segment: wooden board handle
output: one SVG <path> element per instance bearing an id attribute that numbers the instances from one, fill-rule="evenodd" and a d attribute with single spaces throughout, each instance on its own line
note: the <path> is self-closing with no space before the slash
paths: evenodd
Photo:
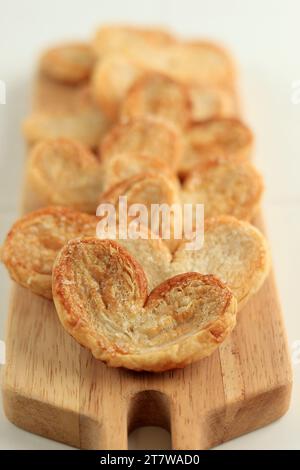
<path id="1" fill-rule="evenodd" d="M 138 428 L 146 426 L 157 426 L 171 432 L 172 440 L 172 449 L 197 450 L 205 447 L 204 442 L 201 442 L 201 423 L 195 423 L 195 418 L 192 406 L 188 407 L 186 404 L 182 407 L 178 404 L 172 403 L 168 396 L 156 390 L 145 390 L 132 395 L 128 400 L 115 402 L 108 400 L 98 430 L 94 429 L 93 434 L 98 433 L 99 441 L 95 443 L 97 448 L 109 450 L 118 449 L 124 450 L 128 449 L 128 434 Z"/>

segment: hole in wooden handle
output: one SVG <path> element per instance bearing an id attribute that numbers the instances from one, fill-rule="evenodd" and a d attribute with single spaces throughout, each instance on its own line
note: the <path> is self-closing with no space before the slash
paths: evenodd
<path id="1" fill-rule="evenodd" d="M 167 449 L 171 449 L 170 424 L 170 405 L 169 398 L 164 394 L 158 391 L 152 390 L 148 390 L 139 392 L 132 397 L 129 404 L 128 415 L 129 448 L 134 449 L 150 448 Z"/>

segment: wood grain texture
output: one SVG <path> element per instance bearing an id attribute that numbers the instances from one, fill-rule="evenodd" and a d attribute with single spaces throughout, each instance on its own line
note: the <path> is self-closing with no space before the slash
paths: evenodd
<path id="1" fill-rule="evenodd" d="M 273 274 L 271 274 L 262 288 L 240 313 L 237 327 L 224 344 L 211 356 L 184 369 L 157 374 L 141 373 L 118 369 L 111 369 L 94 359 L 88 351 L 81 347 L 64 331 L 59 322 L 52 302 L 41 298 L 17 285 L 13 285 L 6 337 L 7 362 L 3 371 L 2 381 L 4 406 L 7 417 L 18 426 L 37 434 L 84 449 L 127 449 L 127 436 L 129 431 L 144 425 L 159 425 L 171 431 L 173 449 L 206 449 L 272 422 L 284 414 L 289 406 L 292 379 L 286 337 Z M 34 108 L 42 110 L 63 106 L 74 107 L 80 102 L 77 92 L 40 78 L 36 90 Z M 23 206 L 23 212 L 39 207 L 40 203 L 25 183 Z M 256 224 L 261 227 L 261 217 Z"/>

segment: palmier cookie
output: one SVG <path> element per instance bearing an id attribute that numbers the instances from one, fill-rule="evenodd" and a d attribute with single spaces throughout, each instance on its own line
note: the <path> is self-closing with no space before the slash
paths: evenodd
<path id="1" fill-rule="evenodd" d="M 120 110 L 120 105 L 133 83 L 144 73 L 144 68 L 132 61 L 122 55 L 114 55 L 105 56 L 105 57 L 97 63 L 91 76 L 90 87 L 91 94 L 94 100 L 105 114 L 108 120 L 113 121 L 118 117 Z"/>
<path id="2" fill-rule="evenodd" d="M 31 145 L 45 139 L 53 139 L 62 137 L 76 140 L 91 148 L 97 148 L 99 141 L 108 129 L 108 123 L 102 112 L 96 106 L 84 106 L 83 108 L 72 111 L 48 112 L 50 113 L 40 112 L 35 112 L 25 119 L 23 126 L 23 132 L 27 142 Z"/>
<path id="3" fill-rule="evenodd" d="M 170 169 L 169 165 L 160 159 L 148 154 L 130 154 L 130 161 L 127 154 L 117 153 L 116 154 L 106 159 L 102 164 L 103 184 L 103 190 L 105 191 L 120 182 L 141 173 L 147 173 L 164 174 L 170 177 L 174 176 L 174 172 Z"/>
<path id="4" fill-rule="evenodd" d="M 200 122 L 194 122 L 187 130 L 185 136 L 185 147 L 179 170 L 180 173 L 183 177 L 196 166 L 202 162 L 213 160 L 217 157 L 233 161 L 247 160 L 251 152 L 253 144 L 253 137 L 249 128 L 239 120 L 235 118 L 215 118 Z"/>
<path id="5" fill-rule="evenodd" d="M 70 209 L 59 207 L 47 207 L 28 214 L 15 223 L 8 234 L 2 249 L 2 260 L 6 266 L 10 274 L 11 278 L 21 285 L 30 289 L 32 292 L 50 299 L 52 298 L 51 280 L 53 263 L 58 252 L 68 240 L 84 235 L 91 236 L 96 234 L 97 217 L 74 211 Z"/>
<path id="6" fill-rule="evenodd" d="M 269 272 L 270 266 L 270 258 L 269 249 L 266 240 L 259 230 L 249 223 L 227 216 L 222 216 L 210 219 L 205 222 L 204 241 L 203 247 L 199 250 L 194 250 L 186 249 L 186 244 L 191 242 L 183 242 L 178 248 L 173 258 L 172 267 L 174 274 L 189 271 L 196 271 L 205 274 L 213 274 L 221 280 L 230 288 L 237 300 L 239 310 L 244 306 L 251 296 L 259 290 Z"/>
<path id="7" fill-rule="evenodd" d="M 231 215 L 239 219 L 252 220 L 258 209 L 263 191 L 263 180 L 260 174 L 252 164 L 246 161 L 234 162 L 217 159 L 214 161 L 205 161 L 188 174 L 184 182 L 182 190 L 182 198 L 185 203 L 203 204 L 206 219 L 220 215 Z"/>
<path id="8" fill-rule="evenodd" d="M 103 179 L 101 166 L 99 161 L 94 154 L 81 144 L 73 140 L 64 138 L 42 141 L 35 146 L 31 151 L 28 166 L 28 173 L 32 186 L 45 204 L 62 205 L 86 212 L 95 213 L 100 195 L 102 191 L 102 181 Z"/>
<path id="9" fill-rule="evenodd" d="M 167 49 L 162 51 L 164 55 L 164 63 L 166 72 L 173 78 L 186 84 L 201 86 L 227 86 L 231 88 L 234 86 L 235 78 L 235 68 L 232 59 L 227 51 L 219 45 L 205 41 L 192 41 L 188 42 L 183 42 L 171 45 Z"/>
<path id="10" fill-rule="evenodd" d="M 121 106 L 120 117 L 121 121 L 125 121 L 147 115 L 159 117 L 171 122 L 180 128 L 185 128 L 190 121 L 191 107 L 188 92 L 185 86 L 165 75 L 152 72 L 143 76 L 133 84 L 126 96 Z"/>
<path id="11" fill-rule="evenodd" d="M 237 102 L 235 94 L 231 89 L 224 86 L 198 86 L 192 85 L 187 87 L 189 98 L 191 105 L 191 118 L 193 122 L 205 121 L 214 118 L 230 118 L 238 116 Z"/>
<path id="12" fill-rule="evenodd" d="M 109 203 L 114 205 L 119 213 L 120 203 L 120 198 L 125 196 L 128 210 L 135 208 L 134 213 L 127 215 L 131 219 L 141 218 L 142 225 L 147 225 L 151 222 L 157 226 L 150 228 L 165 240 L 171 251 L 174 251 L 178 243 L 178 237 L 182 237 L 182 234 L 177 235 L 175 223 L 179 221 L 178 229 L 181 229 L 181 220 L 182 216 L 179 186 L 178 182 L 175 178 L 171 178 L 162 174 L 148 173 L 142 173 L 122 181 L 109 189 L 100 196 L 99 204 L 105 204 Z M 173 208 L 176 212 L 170 211 L 170 227 L 164 227 L 160 219 L 160 212 L 164 207 Z M 154 221 L 155 215 L 152 211 L 156 210 L 157 218 L 155 223 Z M 142 219 L 146 216 L 146 220 Z"/>
<path id="13" fill-rule="evenodd" d="M 114 241 L 84 238 L 70 241 L 61 251 L 56 260 L 53 273 L 53 299 L 62 325 L 78 342 L 90 350 L 95 357 L 114 367 L 124 367 L 135 370 L 162 371 L 184 366 L 209 355 L 222 343 L 235 326 L 236 320 L 236 301 L 229 289 L 213 276 L 203 276 L 197 273 L 186 273 L 167 280 L 147 295 L 147 281 L 142 267 L 128 252 Z"/>
<path id="14" fill-rule="evenodd" d="M 86 43 L 68 43 L 57 46 L 46 51 L 41 58 L 40 63 L 40 67 L 42 72 L 52 79 L 69 84 L 76 84 L 84 80 L 88 79 L 92 71 L 95 61 L 95 55 L 91 46 Z"/>
<path id="15" fill-rule="evenodd" d="M 179 163 L 182 152 L 182 141 L 181 134 L 171 124 L 161 120 L 150 117 L 144 117 L 119 124 L 112 128 L 104 138 L 100 146 L 100 155 L 103 162 L 107 159 L 117 154 L 123 154 L 130 165 L 130 156 L 136 154 L 154 157 L 161 160 L 172 169 L 176 169 Z"/>

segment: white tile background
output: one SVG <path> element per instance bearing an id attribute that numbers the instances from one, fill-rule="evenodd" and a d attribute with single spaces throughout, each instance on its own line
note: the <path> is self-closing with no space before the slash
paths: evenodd
<path id="1" fill-rule="evenodd" d="M 299 290 L 300 258 L 299 242 L 300 236 L 300 186 L 299 181 L 300 159 L 300 104 L 292 104 L 292 83 L 300 78 L 300 58 L 298 49 L 300 44 L 300 3 L 296 0 L 177 0 L 75 0 L 27 0 L 23 2 L 16 0 L 0 0 L 0 79 L 5 81 L 7 88 L 6 105 L 0 105 L 0 243 L 17 214 L 24 155 L 24 146 L 20 133 L 20 124 L 29 107 L 30 91 L 30 81 L 36 60 L 40 51 L 49 44 L 67 39 L 88 37 L 101 22 L 122 21 L 167 25 L 180 33 L 190 36 L 207 36 L 222 41 L 231 48 L 240 65 L 241 87 L 246 118 L 256 133 L 256 163 L 263 173 L 266 181 L 266 192 L 264 200 L 265 213 L 274 262 L 291 348 L 294 341 L 300 340 L 300 299 Z M 295 382 L 291 409 L 285 417 L 270 426 L 225 444 L 219 448 L 232 449 L 300 449 L 300 363 L 294 365 Z M 0 449 L 57 449 L 67 447 L 33 435 L 14 427 L 0 412 Z M 0 296 L 1 300 L 0 339 L 4 339 L 4 325 L 8 307 L 9 279 L 2 265 L 0 271 Z M 135 446 L 167 445 L 167 440 L 157 432 L 147 433 L 146 438 L 138 431 L 133 441 Z"/>

